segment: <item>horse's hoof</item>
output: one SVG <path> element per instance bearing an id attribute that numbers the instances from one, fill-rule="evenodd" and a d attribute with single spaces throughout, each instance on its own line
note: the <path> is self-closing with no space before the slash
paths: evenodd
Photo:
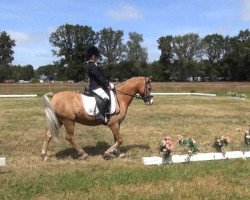
<path id="1" fill-rule="evenodd" d="M 104 158 L 102 159 L 108 160 L 110 156 L 110 154 L 104 153 L 102 157 Z"/>
<path id="2" fill-rule="evenodd" d="M 125 154 L 123 153 L 121 153 L 117 156 L 120 158 L 126 157 L 125 156 Z"/>
<path id="3" fill-rule="evenodd" d="M 49 156 L 47 155 L 45 155 L 43 159 L 44 163 L 45 162 L 49 160 Z"/>
<path id="4" fill-rule="evenodd" d="M 81 156 L 77 159 L 81 160 L 85 160 L 89 157 L 88 154 L 85 154 Z"/>
<path id="5" fill-rule="evenodd" d="M 114 153 L 115 156 L 120 158 L 125 156 L 125 154 L 121 152 L 121 151 L 117 149 Z"/>
<path id="6" fill-rule="evenodd" d="M 103 155 L 103 159 L 108 160 L 113 159 L 114 155 L 109 153 L 104 153 Z"/>

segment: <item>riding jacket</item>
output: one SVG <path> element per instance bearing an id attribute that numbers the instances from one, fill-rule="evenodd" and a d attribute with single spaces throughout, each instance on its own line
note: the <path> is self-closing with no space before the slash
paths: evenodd
<path id="1" fill-rule="evenodd" d="M 104 77 L 103 72 L 102 72 L 99 64 L 94 62 L 95 61 L 89 60 L 87 63 L 87 69 L 90 80 L 88 81 L 90 82 L 89 87 L 90 90 L 94 90 L 98 88 L 107 89 L 108 89 L 109 85 L 109 81 Z"/>

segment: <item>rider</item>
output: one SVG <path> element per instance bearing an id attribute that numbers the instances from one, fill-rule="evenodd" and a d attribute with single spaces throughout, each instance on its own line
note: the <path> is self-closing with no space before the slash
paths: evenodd
<path id="1" fill-rule="evenodd" d="M 99 114 L 97 117 L 102 123 L 106 125 L 107 123 L 107 119 L 105 115 L 109 101 L 109 96 L 105 91 L 114 89 L 114 85 L 105 78 L 101 69 L 100 65 L 97 61 L 100 56 L 100 52 L 94 45 L 87 50 L 87 69 L 90 81 L 89 88 L 92 91 L 97 95 L 99 96 L 101 100 L 97 102 L 97 106 L 99 110 Z"/>

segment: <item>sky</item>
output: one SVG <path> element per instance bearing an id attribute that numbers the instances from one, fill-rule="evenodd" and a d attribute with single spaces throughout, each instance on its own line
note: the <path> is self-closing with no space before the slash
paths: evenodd
<path id="1" fill-rule="evenodd" d="M 160 53 L 157 41 L 161 36 L 171 35 L 175 36 L 190 33 L 197 33 L 201 37 L 216 33 L 224 35 L 235 36 L 242 30 L 250 29 L 250 0 L 39 0 L 0 0 L 0 32 L 5 31 L 17 42 L 14 48 L 14 60 L 12 64 L 17 65 L 26 65 L 31 64 L 35 69 L 44 65 L 51 64 L 59 58 L 53 56 L 51 52 L 53 48 L 49 42 L 50 34 L 55 31 L 60 26 L 66 24 L 90 26 L 95 32 L 110 27 L 114 30 L 122 30 L 124 33 L 123 42 L 126 43 L 129 32 L 136 32 L 143 35 L 144 42 L 142 46 L 148 49 L 149 63 L 159 59 Z"/>

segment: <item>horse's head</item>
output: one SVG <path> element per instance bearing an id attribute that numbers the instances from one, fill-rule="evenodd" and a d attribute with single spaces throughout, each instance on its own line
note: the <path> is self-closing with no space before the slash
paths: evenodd
<path id="1" fill-rule="evenodd" d="M 142 87 L 139 88 L 138 92 L 141 97 L 147 105 L 151 105 L 153 102 L 153 96 L 151 94 L 152 87 L 151 84 L 152 77 L 145 77 L 143 81 Z"/>

